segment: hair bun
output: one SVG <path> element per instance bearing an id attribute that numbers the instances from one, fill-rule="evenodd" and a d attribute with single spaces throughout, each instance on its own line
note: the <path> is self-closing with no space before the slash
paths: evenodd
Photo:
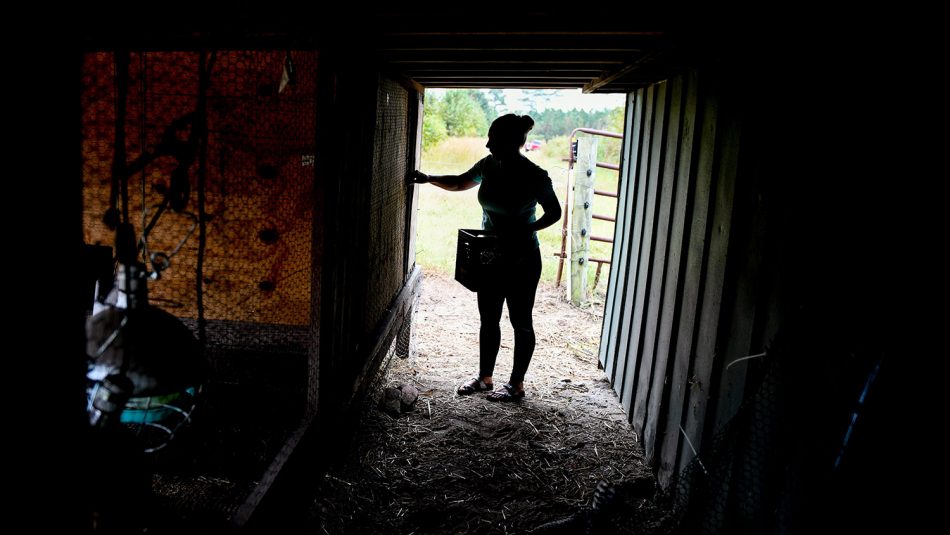
<path id="1" fill-rule="evenodd" d="M 531 117 L 527 115 L 523 115 L 519 117 L 522 124 L 525 133 L 529 132 L 533 127 L 535 123 Z"/>

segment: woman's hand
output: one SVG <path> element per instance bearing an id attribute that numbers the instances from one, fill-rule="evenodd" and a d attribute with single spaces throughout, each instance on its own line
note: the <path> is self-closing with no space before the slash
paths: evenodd
<path id="1" fill-rule="evenodd" d="M 413 170 L 407 178 L 407 182 L 412 183 L 426 183 L 430 182 L 430 176 L 417 170 Z"/>

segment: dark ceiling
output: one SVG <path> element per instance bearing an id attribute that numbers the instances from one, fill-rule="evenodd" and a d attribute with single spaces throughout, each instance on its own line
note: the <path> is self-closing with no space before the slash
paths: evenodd
<path id="1" fill-rule="evenodd" d="M 711 35 L 730 35 L 729 26 L 693 17 L 644 14 L 642 7 L 629 14 L 614 7 L 590 8 L 576 4 L 562 10 L 519 9 L 516 5 L 506 6 L 512 14 L 491 13 L 481 4 L 457 4 L 386 10 L 371 7 L 361 14 L 356 6 L 329 16 L 308 16 L 278 4 L 263 6 L 256 2 L 237 2 L 224 12 L 182 17 L 178 11 L 156 11 L 127 24 L 116 24 L 110 19 L 90 19 L 80 29 L 84 49 L 138 48 L 153 49 L 319 49 L 332 51 L 338 59 L 357 67 L 374 65 L 389 74 L 429 87 L 583 88 L 584 92 L 627 92 L 664 79 L 706 53 Z"/>
<path id="2" fill-rule="evenodd" d="M 396 73 L 427 87 L 583 88 L 584 92 L 627 92 L 668 77 L 683 33 L 680 28 L 661 22 L 659 17 L 631 17 L 613 9 L 590 10 L 575 4 L 558 11 L 514 10 L 513 14 L 472 14 L 472 8 L 451 13 L 385 13 L 376 15 L 373 52 L 387 71 Z"/>
<path id="3" fill-rule="evenodd" d="M 658 25 L 641 27 L 613 24 L 605 20 L 593 20 L 582 27 L 566 13 L 560 16 L 540 15 L 521 23 L 493 21 L 456 21 L 451 25 L 424 18 L 390 17 L 391 26 L 380 28 L 373 51 L 385 68 L 428 87 L 583 88 L 585 92 L 626 92 L 666 77 L 664 61 L 671 52 L 670 34 Z"/>

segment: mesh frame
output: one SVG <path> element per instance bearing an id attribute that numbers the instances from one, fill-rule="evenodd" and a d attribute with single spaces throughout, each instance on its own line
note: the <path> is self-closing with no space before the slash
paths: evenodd
<path id="1" fill-rule="evenodd" d="M 396 82 L 386 78 L 380 78 L 377 91 L 376 121 L 368 227 L 369 237 L 365 260 L 368 269 L 365 305 L 367 309 L 362 334 L 369 334 L 384 316 L 394 296 L 398 294 L 405 281 L 405 270 L 392 268 L 404 264 L 407 187 L 405 179 L 406 173 L 409 101 L 409 92 Z"/>

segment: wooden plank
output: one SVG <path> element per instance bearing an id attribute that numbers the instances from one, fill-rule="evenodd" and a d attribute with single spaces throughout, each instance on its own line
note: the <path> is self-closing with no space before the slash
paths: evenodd
<path id="1" fill-rule="evenodd" d="M 456 6 L 446 6 L 446 9 L 405 12 L 401 13 L 394 9 L 367 19 L 369 29 L 378 29 L 379 34 L 387 37 L 416 35 L 425 36 L 532 36 L 536 35 L 563 36 L 567 39 L 575 37 L 596 37 L 605 35 L 648 36 L 662 37 L 667 34 L 669 23 L 668 17 L 660 17 L 660 12 L 638 9 L 638 17 L 616 16 L 627 11 L 618 11 L 613 4 L 602 8 L 591 7 L 584 15 L 598 23 L 577 31 L 578 22 L 575 17 L 566 16 L 563 9 L 538 10 L 531 8 L 530 19 L 531 25 L 527 27 L 525 17 L 499 17 L 494 14 L 483 14 L 471 13 L 467 7 L 461 10 Z"/>
<path id="2" fill-rule="evenodd" d="M 335 346 L 338 335 L 334 329 L 337 323 L 326 315 L 333 312 L 332 303 L 336 293 L 336 271 L 333 266 L 324 266 L 324 259 L 335 245 L 335 235 L 326 233 L 335 204 L 328 201 L 338 195 L 340 182 L 337 178 L 341 172 L 342 160 L 331 156 L 342 151 L 342 137 L 336 134 L 336 128 L 341 119 L 339 115 L 341 95 L 336 90 L 338 75 L 332 56 L 321 51 L 318 57 L 316 116 L 317 126 L 315 130 L 316 140 L 314 167 L 314 201 L 311 254 L 312 258 L 311 311 L 311 340 L 308 352 L 308 386 L 307 413 L 316 413 L 320 408 L 321 401 L 333 387 L 331 381 L 323 388 L 323 378 L 331 378 L 332 361 L 329 348 Z"/>
<path id="3" fill-rule="evenodd" d="M 732 296 L 729 332 L 725 342 L 724 357 L 719 368 L 720 376 L 716 399 L 716 417 L 713 432 L 719 431 L 733 418 L 743 400 L 748 369 L 753 363 L 748 360 L 736 360 L 754 354 L 762 354 L 765 345 L 755 331 L 764 329 L 760 316 L 767 316 L 767 306 L 760 296 L 764 295 L 765 282 L 762 275 L 767 233 L 766 226 L 768 214 L 762 189 L 762 179 L 757 168 L 750 168 L 744 164 L 738 170 L 736 193 L 734 197 L 733 246 L 728 254 L 739 264 L 735 282 L 726 286 L 735 289 L 728 292 Z M 743 150 L 749 150 L 750 141 L 743 140 Z"/>
<path id="4" fill-rule="evenodd" d="M 538 66 L 521 69 L 498 68 L 498 69 L 479 70 L 468 67 L 461 67 L 447 66 L 443 67 L 422 67 L 414 69 L 406 69 L 401 72 L 417 80 L 434 78 L 443 79 L 481 79 L 485 78 L 501 80 L 515 78 L 530 78 L 537 79 L 562 78 L 566 79 L 581 78 L 591 79 L 603 72 L 593 68 L 587 68 L 583 67 L 567 69 L 547 66 Z"/>
<path id="5" fill-rule="evenodd" d="M 636 433 L 642 437 L 650 391 L 655 367 L 658 329 L 660 311 L 664 304 L 667 260 L 670 232 L 673 194 L 676 184 L 676 173 L 678 146 L 680 141 L 680 128 L 683 92 L 683 80 L 680 75 L 669 82 L 668 116 L 666 132 L 663 165 L 659 178 L 660 197 L 656 221 L 655 240 L 648 300 L 646 304 L 644 331 L 638 383 L 633 406 L 633 426 Z M 665 373 L 665 369 L 660 369 L 659 373 Z"/>
<path id="6" fill-rule="evenodd" d="M 624 51 L 598 51 L 578 50 L 565 47 L 559 50 L 545 50 L 517 51 L 488 49 L 463 51 L 443 50 L 413 51 L 380 51 L 379 58 L 382 62 L 393 64 L 406 63 L 421 64 L 438 62 L 445 63 L 466 62 L 489 63 L 550 63 L 554 64 L 571 63 L 602 63 L 613 64 L 619 67 L 628 63 L 638 66 L 650 57 L 637 58 L 637 63 L 630 63 L 630 57 L 638 54 Z"/>
<path id="7" fill-rule="evenodd" d="M 575 306 L 587 305 L 587 274 L 591 234 L 593 194 L 597 156 L 597 138 L 593 136 L 585 136 L 578 139 L 578 160 L 574 167 L 572 195 L 573 199 L 572 208 L 569 214 L 570 224 L 568 259 L 570 267 L 570 275 L 567 281 L 567 293 L 570 300 Z"/>
<path id="8" fill-rule="evenodd" d="M 559 81 L 541 80 L 532 82 L 518 81 L 513 82 L 507 81 L 499 81 L 486 80 L 482 81 L 429 81 L 424 83 L 425 87 L 442 88 L 467 89 L 494 88 L 512 88 L 535 89 L 573 89 L 582 87 L 582 82 L 576 81 Z"/>
<path id="9" fill-rule="evenodd" d="M 381 74 L 396 82 L 406 90 L 410 95 L 410 99 L 412 94 L 424 92 L 424 87 L 419 81 L 398 70 L 386 67 L 381 67 Z"/>
<path id="10" fill-rule="evenodd" d="M 637 277 L 639 266 L 640 250 L 647 179 L 649 164 L 655 97 L 655 86 L 650 86 L 645 92 L 641 142 L 638 164 L 633 210 L 630 214 L 632 221 L 632 229 L 628 236 L 629 243 L 626 253 L 628 257 L 626 270 L 621 275 L 625 277 L 624 290 L 620 311 L 619 338 L 616 350 L 616 360 L 613 387 L 618 396 L 622 398 L 626 368 L 629 363 L 628 351 Z"/>
<path id="11" fill-rule="evenodd" d="M 772 238 L 763 243 L 764 255 L 760 271 L 763 275 L 762 288 L 759 292 L 759 302 L 757 309 L 753 343 L 763 351 L 768 348 L 783 323 L 785 309 L 784 304 L 790 301 L 782 290 L 788 286 L 783 277 L 782 267 L 788 265 L 787 256 L 788 240 L 775 239 L 778 225 L 772 218 L 778 219 L 779 210 L 774 205 L 785 200 L 777 195 L 774 183 L 769 183 L 769 188 L 761 190 L 760 194 L 768 204 L 761 208 L 768 215 L 764 232 Z"/>
<path id="12" fill-rule="evenodd" d="M 649 302 L 650 282 L 653 265 L 657 204 L 659 199 L 660 171 L 663 165 L 666 122 L 668 117 L 666 104 L 669 84 L 661 83 L 655 86 L 656 101 L 653 119 L 653 129 L 650 150 L 651 155 L 646 180 L 646 192 L 642 230 L 640 237 L 639 257 L 632 319 L 630 327 L 630 341 L 627 353 L 627 365 L 621 402 L 627 412 L 628 418 L 633 422 L 633 397 L 638 385 L 638 375 L 644 341 L 644 317 L 646 308 Z"/>
<path id="13" fill-rule="evenodd" d="M 424 110 L 424 90 L 414 93 L 410 93 L 410 128 L 409 132 L 410 146 L 407 152 L 410 157 L 407 163 L 407 174 L 416 169 L 421 160 Z M 416 229 L 419 197 L 417 184 L 407 184 L 407 194 L 409 198 L 407 205 L 406 245 L 405 260 L 406 275 L 410 275 L 416 259 L 416 242 L 417 234 Z"/>
<path id="14" fill-rule="evenodd" d="M 393 67 L 404 73 L 413 73 L 421 71 L 428 71 L 437 72 L 443 69 L 483 71 L 515 72 L 530 71 L 555 71 L 597 70 L 601 72 L 623 66 L 623 61 L 612 61 L 594 62 L 581 60 L 577 61 L 570 61 L 564 60 L 547 62 L 543 61 L 526 61 L 511 59 L 498 59 L 497 61 L 448 59 L 432 59 L 415 62 L 407 61 L 408 62 L 395 61 Z"/>
<path id="15" fill-rule="evenodd" d="M 233 528 L 240 529 L 244 528 L 251 519 L 265 497 L 272 488 L 288 462 L 294 455 L 314 421 L 314 414 L 306 414 L 294 431 L 271 461 L 261 478 L 230 519 L 230 524 Z"/>
<path id="16" fill-rule="evenodd" d="M 442 83 L 451 84 L 461 84 L 466 83 L 470 84 L 489 83 L 495 82 L 512 84 L 523 83 L 527 84 L 544 83 L 556 83 L 566 85 L 581 85 L 590 80 L 590 76 L 553 76 L 549 74 L 541 74 L 534 76 L 500 76 L 496 75 L 482 76 L 471 76 L 463 74 L 454 76 L 436 75 L 416 76 L 412 79 L 420 84 L 431 86 Z"/>
<path id="17" fill-rule="evenodd" d="M 649 400 L 646 424 L 643 431 L 644 461 L 652 465 L 657 445 L 657 431 L 666 421 L 665 413 L 660 411 L 669 390 L 668 376 L 672 376 L 671 357 L 676 345 L 672 337 L 676 324 L 680 302 L 677 298 L 682 284 L 682 275 L 688 224 L 687 215 L 690 209 L 694 163 L 694 145 L 697 114 L 697 75 L 693 72 L 683 78 L 684 85 L 680 135 L 676 160 L 676 186 L 673 200 L 669 250 L 666 262 L 666 280 L 657 338 L 656 360 Z"/>
<path id="18" fill-rule="evenodd" d="M 334 136 L 325 147 L 317 147 L 325 160 L 334 160 L 327 164 L 324 223 L 325 257 L 332 260 L 323 265 L 321 325 L 321 349 L 320 366 L 321 384 L 319 404 L 332 413 L 348 399 L 346 385 L 363 363 L 353 360 L 363 329 L 368 268 L 365 258 L 369 233 L 368 227 L 373 158 L 379 78 L 374 72 L 336 71 L 334 94 L 337 99 L 329 113 Z M 354 115 L 348 116 L 344 110 L 354 110 Z"/>
<path id="19" fill-rule="evenodd" d="M 625 76 L 647 64 L 656 60 L 658 56 L 658 51 L 651 51 L 642 55 L 641 57 L 634 61 L 625 65 L 609 74 L 600 77 L 585 85 L 583 89 L 583 93 L 591 93 L 615 80 Z"/>
<path id="20" fill-rule="evenodd" d="M 711 390 L 711 378 L 718 352 L 720 360 L 722 347 L 718 336 L 722 314 L 721 304 L 727 266 L 737 169 L 740 137 L 740 123 L 735 113 L 726 113 L 726 108 L 720 103 L 721 136 L 717 143 L 718 163 L 715 176 L 716 183 L 711 226 L 707 233 L 709 244 L 702 302 L 695 349 L 695 357 L 691 377 L 684 429 L 687 437 L 701 454 L 704 429 L 707 418 L 707 407 Z M 693 459 L 693 452 L 680 451 L 680 469 Z"/>
<path id="21" fill-rule="evenodd" d="M 331 158 L 326 158 L 327 153 L 320 152 L 325 143 L 332 143 L 332 110 L 335 106 L 334 87 L 335 75 L 329 65 L 324 66 L 324 56 L 318 55 L 316 115 L 316 126 L 315 130 L 317 157 L 314 162 L 313 193 L 314 210 L 311 225 L 311 297 L 308 357 L 308 381 L 306 414 L 315 414 L 319 408 L 320 390 L 321 321 L 323 302 L 323 266 L 326 243 L 324 236 L 325 219 L 317 214 L 324 214 L 327 195 L 326 177 L 331 174 L 334 163 Z"/>
<path id="22" fill-rule="evenodd" d="M 695 340 L 696 319 L 699 307 L 704 258 L 706 246 L 706 233 L 717 131 L 718 103 L 714 95 L 703 95 L 703 85 L 699 85 L 699 102 L 703 109 L 694 124 L 699 133 L 697 152 L 693 157 L 695 164 L 695 187 L 691 197 L 691 207 L 685 219 L 690 222 L 688 235 L 683 237 L 688 244 L 682 274 L 682 295 L 680 299 L 675 351 L 666 423 L 658 471 L 658 479 L 661 486 L 667 489 L 676 470 L 680 451 L 682 418 Z M 705 84 L 700 78 L 699 84 Z"/>
<path id="23" fill-rule="evenodd" d="M 618 288 L 622 294 L 622 283 L 625 279 L 626 257 L 622 254 L 626 247 L 628 226 L 631 219 L 628 201 L 633 199 L 633 187 L 635 174 L 632 170 L 636 164 L 641 130 L 639 121 L 642 116 L 642 91 L 627 94 L 625 114 L 624 134 L 620 165 L 621 171 L 618 184 L 619 197 L 616 207 L 615 244 L 612 249 L 611 264 L 605 301 L 605 309 L 599 351 L 599 361 L 607 376 L 612 379 L 612 366 L 615 361 L 616 319 L 620 317 L 614 313 L 619 304 Z"/>
<path id="24" fill-rule="evenodd" d="M 372 220 L 374 167 L 376 162 L 375 138 L 377 129 L 379 99 L 378 90 L 381 79 L 380 74 L 347 70 L 349 89 L 341 89 L 354 94 L 354 104 L 360 106 L 353 134 L 348 143 L 344 195 L 336 199 L 341 209 L 339 215 L 344 218 L 334 232 L 341 232 L 342 227 L 351 226 L 341 234 L 349 239 L 339 244 L 340 253 L 335 259 L 345 264 L 340 268 L 343 273 L 345 293 L 342 303 L 345 325 L 341 330 L 345 344 L 335 356 L 339 363 L 339 372 L 333 379 L 341 384 L 338 401 L 346 403 L 349 399 L 346 385 L 365 362 L 365 352 L 360 353 L 359 349 L 372 326 L 367 325 L 368 320 L 367 305 L 370 294 L 368 281 L 372 280 L 372 267 L 367 258 L 372 242 L 370 224 Z"/>
<path id="25" fill-rule="evenodd" d="M 355 356 L 358 362 L 364 363 L 352 384 L 349 402 L 359 397 L 368 385 L 371 378 L 375 373 L 386 354 L 392 341 L 403 322 L 420 290 L 421 282 L 421 268 L 416 265 L 399 294 L 394 298 L 385 315 L 376 326 L 373 332 L 369 337 L 371 344 L 364 345 L 369 350 L 359 350 Z"/>
<path id="26" fill-rule="evenodd" d="M 588 34 L 578 40 L 578 34 L 551 33 L 535 33 L 518 35 L 506 33 L 473 35 L 447 34 L 402 35 L 392 34 L 379 43 L 378 49 L 395 51 L 408 50 L 482 50 L 486 49 L 531 51 L 536 50 L 563 50 L 569 40 L 571 49 L 594 51 L 622 51 L 637 52 L 657 45 L 657 35 L 605 34 Z"/>
<path id="27" fill-rule="evenodd" d="M 624 148 L 621 156 L 623 163 L 620 182 L 618 186 L 621 198 L 617 201 L 617 222 L 615 232 L 617 240 L 613 248 L 610 273 L 608 284 L 603 323 L 601 327 L 600 362 L 612 385 L 614 381 L 614 370 L 617 360 L 618 325 L 623 298 L 626 275 L 628 239 L 636 181 L 636 168 L 642 134 L 643 90 L 627 94 L 627 107 L 624 125 Z"/>
<path id="28" fill-rule="evenodd" d="M 559 80 L 568 80 L 583 81 L 590 80 L 597 72 L 572 73 L 562 72 L 555 75 L 549 71 L 545 70 L 534 72 L 514 72 L 507 74 L 502 74 L 498 72 L 470 71 L 462 71 L 454 73 L 435 71 L 428 73 L 420 73 L 413 75 L 413 79 L 425 83 L 436 81 L 469 81 L 486 79 L 493 80 L 518 82 L 525 81 L 549 80 L 555 78 Z"/>

